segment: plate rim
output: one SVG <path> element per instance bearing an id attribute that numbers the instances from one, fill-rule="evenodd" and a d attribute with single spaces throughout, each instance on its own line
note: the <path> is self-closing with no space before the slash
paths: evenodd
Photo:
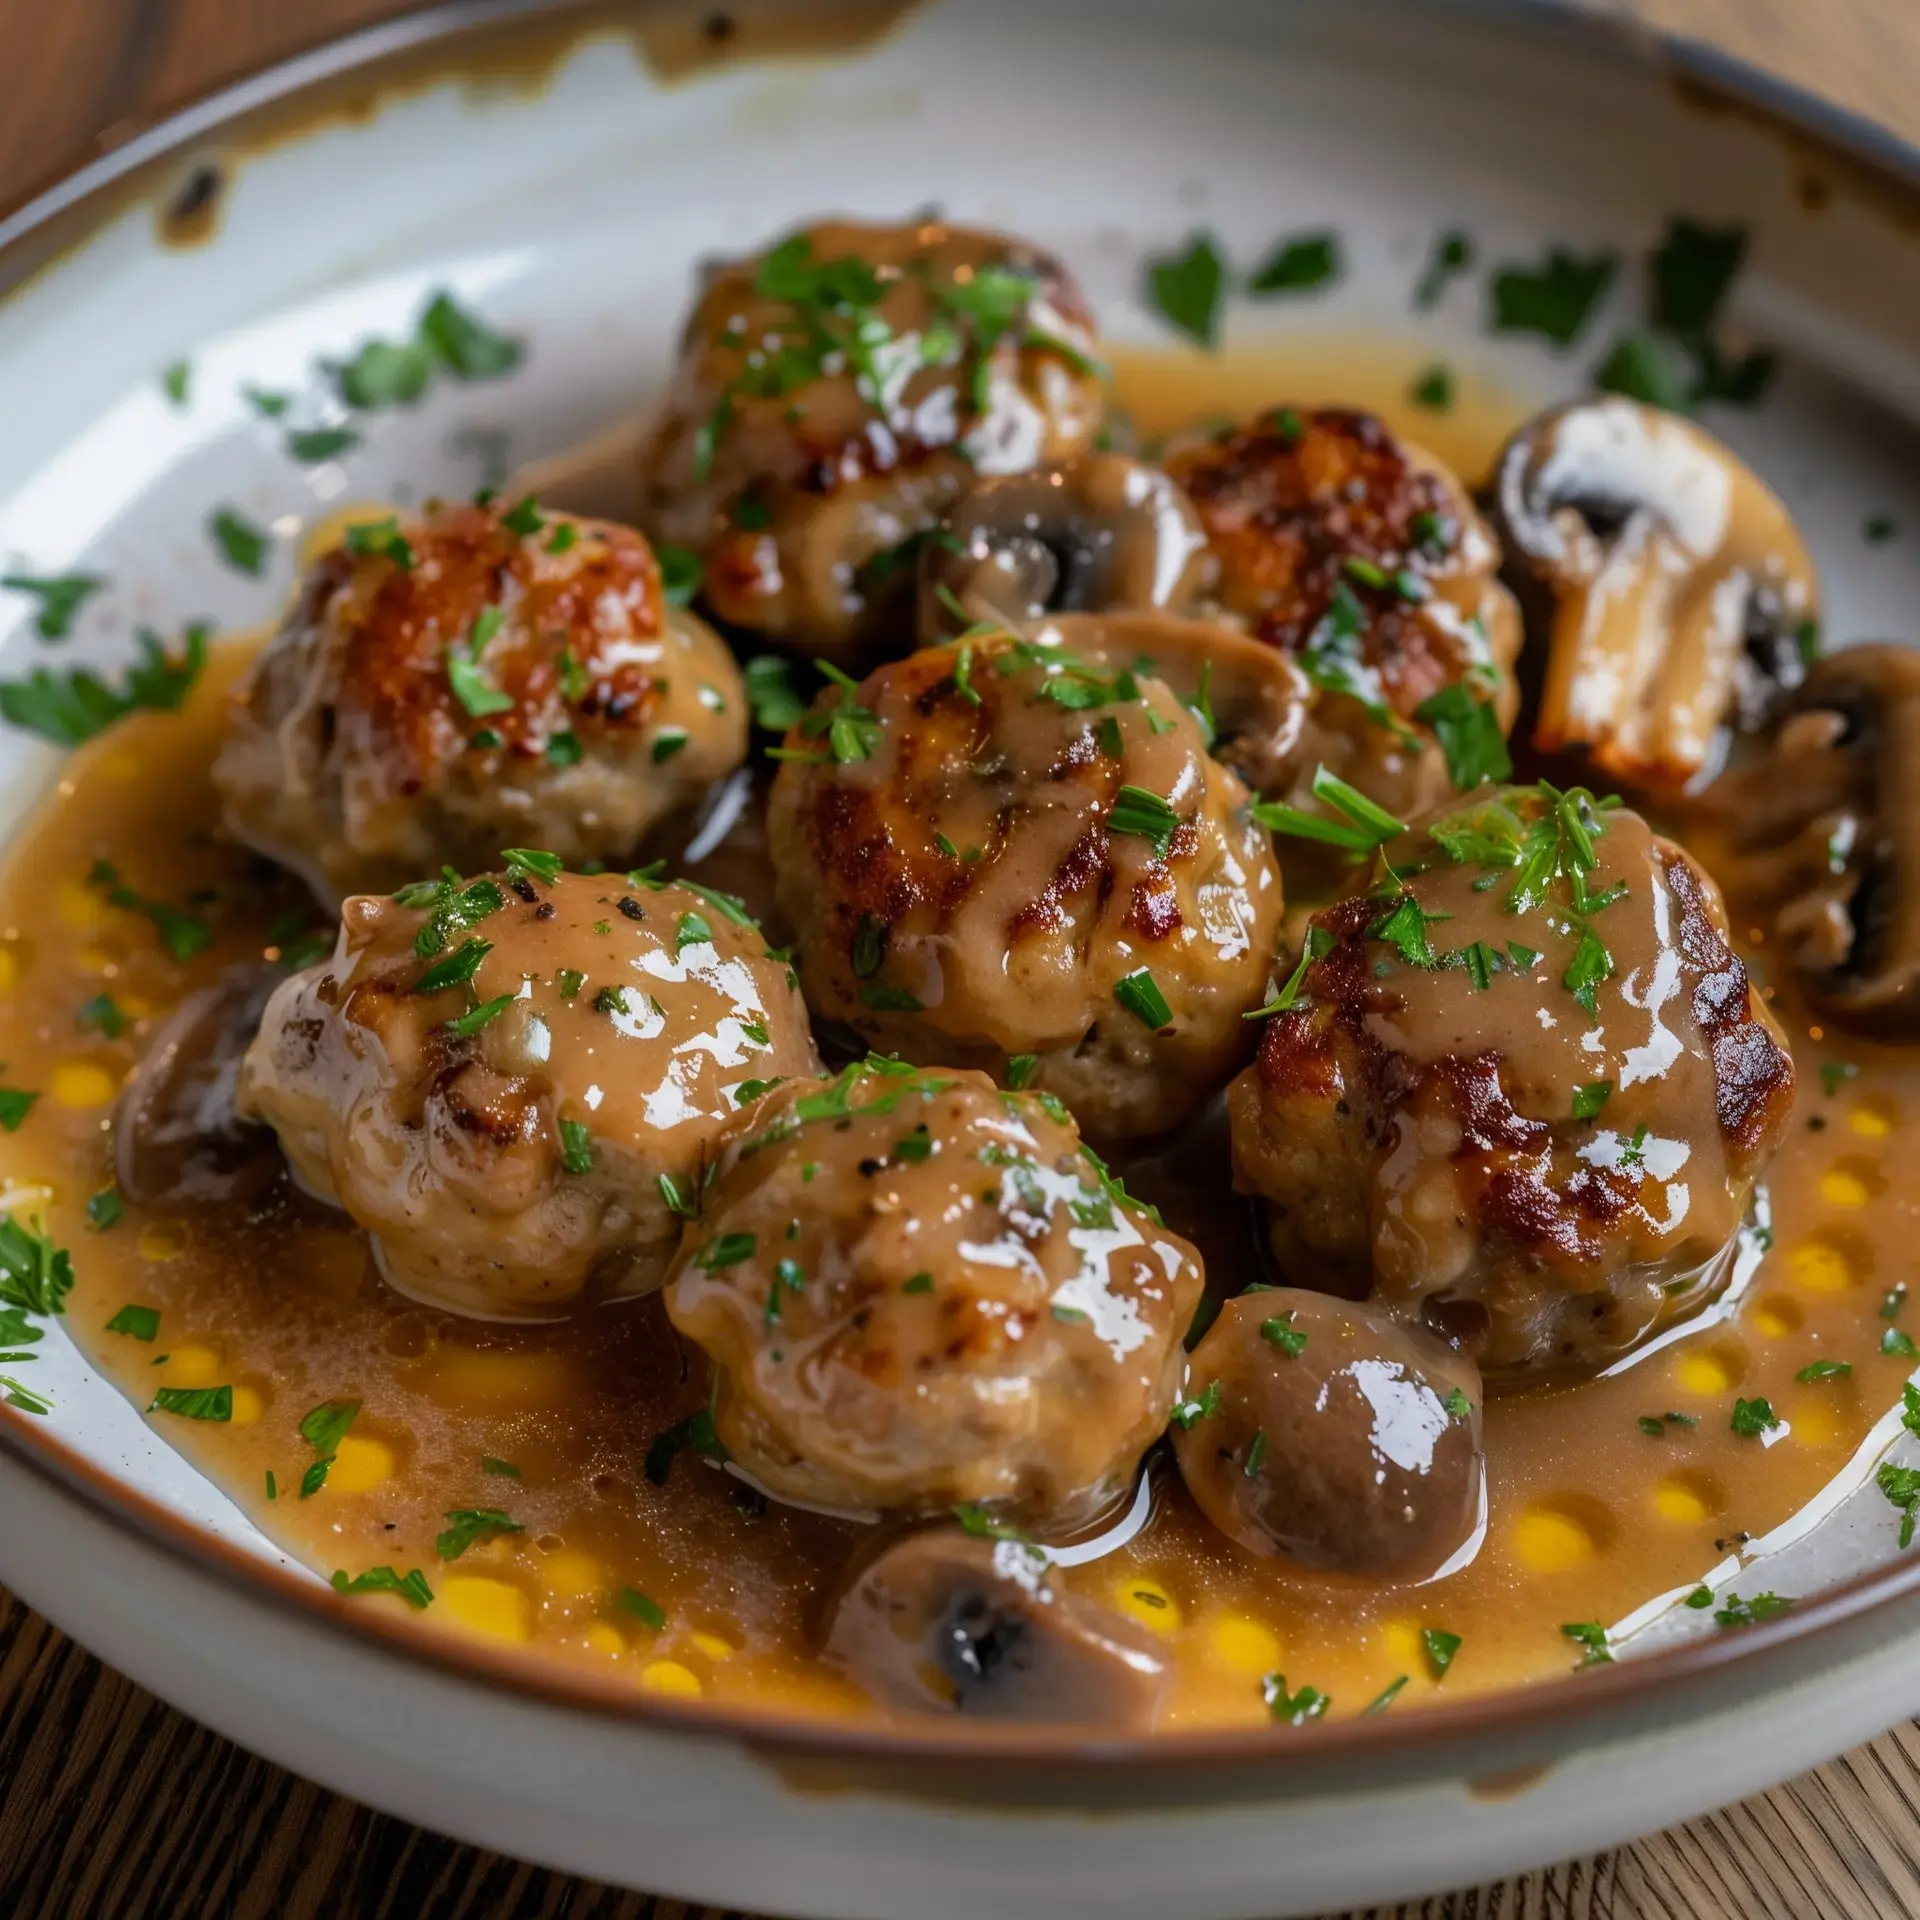
<path id="1" fill-rule="evenodd" d="M 1264 1798 L 1280 1784 L 1332 1792 L 1358 1766 L 1376 1786 L 1457 1771 L 1469 1747 L 1492 1736 L 1526 1739 L 1554 1757 L 1601 1742 L 1656 1698 L 1678 1705 L 1680 1685 L 1699 1689 L 1731 1666 L 1752 1672 L 1797 1646 L 1920 1593 L 1920 1555 L 1859 1574 L 1764 1623 L 1563 1677 L 1425 1706 L 1409 1717 L 1362 1716 L 1318 1726 L 1310 1740 L 1288 1741 L 1268 1725 L 1117 1737 L 1070 1727 L 826 1720 L 748 1704 L 683 1703 L 474 1638 L 458 1638 L 380 1609 L 355 1607 L 320 1581 L 253 1555 L 90 1462 L 41 1421 L 0 1400 L 0 1454 L 255 1603 L 296 1607 L 311 1624 L 405 1663 L 422 1659 L 451 1678 L 507 1688 L 546 1704 L 639 1724 L 662 1733 L 736 1742 L 769 1761 L 835 1760 L 875 1766 L 874 1785 L 918 1791 L 895 1771 L 990 1761 L 1023 1775 L 1066 1768 L 1090 1785 L 1151 1784 L 1173 1767 L 1192 1775 L 1230 1768 L 1235 1790 L 1208 1800 Z M 382 69 L 420 52 L 455 49 L 478 34 L 557 21 L 584 37 L 620 11 L 603 0 L 443 0 L 326 40 L 137 122 L 112 146 L 0 208 L 0 302 L 12 298 L 46 266 L 77 250 L 196 144 L 345 79 L 379 82 Z M 1565 0 L 1440 0 L 1453 13 L 1503 19 L 1516 31 L 1581 46 L 1643 71 L 1692 82 L 1723 95 L 1777 131 L 1815 142 L 1889 186 L 1920 193 L 1920 144 L 1709 43 Z M 810 0 L 772 0 L 785 10 L 803 10 Z"/>

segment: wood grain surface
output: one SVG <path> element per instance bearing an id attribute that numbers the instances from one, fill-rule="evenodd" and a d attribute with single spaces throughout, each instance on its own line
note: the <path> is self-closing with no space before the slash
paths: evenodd
<path id="1" fill-rule="evenodd" d="M 590 1920 L 713 1920 L 702 1911 L 544 1871 L 442 1838 L 328 1793 L 248 1754 L 170 1710 L 0 1592 L 0 1920 Z M 1615 1852 L 1393 1910 L 1397 1920 L 1904 1920 L 1920 1914 L 1920 1725 L 1907 1725 L 1769 1793 Z M 0 0 L 0 206 L 163 111 L 271 60 L 405 8 L 391 0 Z M 1920 0 L 1593 0 L 1597 8 L 1712 41 L 1920 139 Z"/>

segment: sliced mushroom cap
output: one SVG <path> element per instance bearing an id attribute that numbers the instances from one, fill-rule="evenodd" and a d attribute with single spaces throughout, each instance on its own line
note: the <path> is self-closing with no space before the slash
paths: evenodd
<path id="1" fill-rule="evenodd" d="M 1177 1415 L 1173 1444 L 1187 1488 L 1210 1520 L 1246 1551 L 1318 1570 L 1378 1578 L 1423 1578 L 1433 1574 L 1471 1540 L 1485 1508 L 1480 1376 L 1471 1362 L 1378 1308 L 1282 1287 L 1245 1294 L 1227 1304 L 1192 1354 L 1187 1395 Z"/>
<path id="2" fill-rule="evenodd" d="M 950 508 L 940 532 L 921 550 L 919 619 L 922 644 L 937 644 L 977 618 L 1029 622 L 1052 615 L 1126 608 L 1181 611 L 1201 593 L 1209 570 L 1207 535 L 1191 502 L 1170 476 L 1125 455 L 1100 452 L 1068 465 L 980 480 Z"/>
<path id="3" fill-rule="evenodd" d="M 1829 655 L 1814 664 L 1775 733 L 1770 754 L 1716 782 L 1708 797 L 1735 849 L 1725 877 L 1731 894 L 1771 909 L 1779 946 L 1827 1017 L 1896 1038 L 1920 1031 L 1920 652 L 1892 645 L 1867 645 Z"/>
<path id="4" fill-rule="evenodd" d="M 169 1017 L 120 1095 L 114 1126 L 116 1179 L 125 1196 L 140 1204 L 207 1203 L 248 1199 L 263 1190 L 283 1164 L 272 1129 L 240 1120 L 234 1108 L 240 1061 L 258 1031 L 266 1002 L 287 974 L 279 967 L 256 965 L 230 968 L 217 982 L 188 996 Z"/>
<path id="5" fill-rule="evenodd" d="M 1313 689 L 1296 663 L 1285 654 L 1220 623 L 1147 610 L 1062 615 L 1035 629 L 1033 637 L 1117 672 L 1128 669 L 1161 678 L 1203 720 L 1212 757 L 1234 769 L 1256 793 L 1269 794 L 1286 788 L 1298 772 Z"/>
<path id="6" fill-rule="evenodd" d="M 1548 649 L 1534 743 L 1544 752 L 1580 751 L 1609 776 L 1646 789 L 1680 790 L 1716 768 L 1731 728 L 1754 730 L 1802 675 L 1800 633 L 1819 613 L 1813 566 L 1791 517 L 1777 497 L 1725 445 L 1689 421 L 1620 397 L 1575 402 L 1540 415 L 1518 430 L 1499 457 L 1491 511 L 1534 643 Z"/>
<path id="7" fill-rule="evenodd" d="M 947 1524 L 898 1536 L 855 1569 L 830 1609 L 822 1658 L 881 1704 L 895 1712 L 1098 1726 L 1118 1731 L 1150 1731 L 1166 1678 L 1164 1652 L 1150 1631 L 1116 1612 L 1068 1593 L 1054 1583 L 1046 1553 L 1016 1540 L 985 1538 Z"/>

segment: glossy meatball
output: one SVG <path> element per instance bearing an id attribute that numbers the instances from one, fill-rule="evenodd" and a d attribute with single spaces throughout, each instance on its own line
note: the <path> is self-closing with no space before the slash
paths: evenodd
<path id="1" fill-rule="evenodd" d="M 1631 810 L 1545 787 L 1506 790 L 1412 828 L 1384 847 L 1374 887 L 1313 916 L 1304 967 L 1265 1026 L 1257 1059 L 1229 1092 L 1236 1182 L 1268 1203 L 1274 1251 L 1291 1278 L 1375 1299 L 1474 1357 L 1491 1382 L 1594 1369 L 1698 1306 L 1723 1284 L 1751 1191 L 1789 1122 L 1795 1070 L 1777 1027 L 1727 943 L 1724 914 L 1712 882 Z"/>
<path id="2" fill-rule="evenodd" d="M 306 876 L 329 905 L 352 891 L 387 891 L 445 863 L 470 871 L 489 865 L 504 844 L 547 846 L 572 863 L 628 861 L 650 826 L 744 758 L 748 708 L 738 670 L 724 645 L 701 621 L 666 606 L 655 556 L 641 535 L 607 522 L 545 517 L 526 502 L 516 507 L 438 506 L 408 520 L 362 521 L 309 567 L 291 610 L 233 699 L 228 736 L 213 770 L 228 832 Z"/>
<path id="3" fill-rule="evenodd" d="M 1065 269 L 1043 253 L 1009 237 L 927 221 L 892 227 L 827 222 L 795 233 L 764 254 L 712 266 L 686 329 L 679 372 L 642 453 L 643 522 L 657 538 L 691 550 L 705 561 L 705 602 L 722 619 L 805 653 L 848 663 L 911 629 L 914 544 L 975 476 L 1010 473 L 1071 458 L 1091 444 L 1103 411 L 1092 319 Z"/>
<path id="4" fill-rule="evenodd" d="M 719 1375 L 714 1415 L 721 1441 L 752 1477 L 778 1497 L 839 1510 L 937 1512 L 963 1502 L 987 1502 L 1034 1521 L 1090 1518 L 1129 1485 L 1141 1455 L 1163 1429 L 1185 1363 L 1181 1343 L 1202 1289 L 1194 1250 L 1116 1186 L 1083 1146 L 1067 1112 L 1047 1096 L 1003 1093 L 977 1072 L 937 1072 L 878 1061 L 853 1064 L 831 1083 L 782 1085 L 729 1127 L 669 1281 L 665 1302 L 675 1326 L 705 1350 Z"/>
<path id="5" fill-rule="evenodd" d="M 1221 611 L 1300 664 L 1316 693 L 1285 787 L 1268 790 L 1312 807 L 1307 787 L 1321 763 L 1401 817 L 1444 803 L 1457 784 L 1477 784 L 1487 753 L 1511 729 L 1519 703 L 1511 670 L 1522 639 L 1518 608 L 1497 577 L 1500 547 L 1455 477 L 1424 450 L 1399 440 L 1373 415 L 1340 409 L 1279 408 L 1251 423 L 1173 448 L 1165 464 L 1196 506 L 1218 565 L 1214 592 Z M 1506 776 L 1496 751 L 1491 777 Z"/>
<path id="6" fill-rule="evenodd" d="M 797 929 L 808 1002 L 879 1048 L 925 1062 L 975 1066 L 1004 1077 L 1010 1056 L 1037 1055 L 1032 1083 L 1061 1096 L 1095 1138 L 1141 1136 L 1179 1123 L 1219 1089 L 1253 1042 L 1244 1014 L 1264 999 L 1282 907 L 1278 867 L 1239 778 L 1210 758 L 1198 720 L 1162 681 L 1001 632 L 922 651 L 876 671 L 860 688 L 834 687 L 790 736 L 769 809 L 782 903 Z"/>
<path id="7" fill-rule="evenodd" d="M 830 1610 L 822 1651 L 823 1662 L 861 1687 L 877 1704 L 900 1713 L 1103 1727 L 1137 1733 L 1151 1730 L 1167 1674 L 1165 1642 L 1151 1630 L 1105 1606 L 1083 1599 L 1058 1584 L 1045 1552 L 1021 1541 L 939 1525 L 917 1527 L 868 1555 L 850 1576 Z"/>
<path id="8" fill-rule="evenodd" d="M 1310 1568 L 1382 1579 L 1420 1579 L 1434 1574 L 1471 1539 L 1485 1510 L 1479 1375 L 1471 1362 L 1379 1310 L 1300 1290 L 1262 1289 L 1229 1301 L 1195 1350 L 1172 1438 L 1185 1484 L 1208 1519 L 1246 1551 Z"/>
<path id="9" fill-rule="evenodd" d="M 716 898 L 661 882 L 533 874 L 525 871 L 407 888 L 401 897 L 350 899 L 335 956 L 284 982 L 241 1066 L 240 1114 L 272 1124 L 299 1181 L 369 1230 L 384 1274 L 400 1292 L 458 1312 L 518 1321 L 558 1317 L 592 1296 L 643 1293 L 659 1286 L 678 1238 L 674 1205 L 696 1191 L 702 1156 L 726 1120 L 766 1082 L 817 1071 L 805 1013 L 787 967 Z"/>

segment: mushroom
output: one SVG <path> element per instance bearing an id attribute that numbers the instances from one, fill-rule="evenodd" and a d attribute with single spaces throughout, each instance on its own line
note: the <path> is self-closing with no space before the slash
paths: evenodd
<path id="1" fill-rule="evenodd" d="M 1212 757 L 1235 770 L 1258 795 L 1286 790 L 1300 770 L 1312 694 L 1307 678 L 1293 659 L 1232 627 L 1204 619 L 1182 618 L 1166 611 L 1120 611 L 1068 614 L 1048 621 L 1033 634 L 1040 643 L 1061 646 L 1112 671 L 1146 672 L 1164 681 L 1202 719 Z"/>
<path id="2" fill-rule="evenodd" d="M 1731 728 L 1753 731 L 1802 675 L 1800 636 L 1818 616 L 1818 591 L 1813 568 L 1793 521 L 1779 499 L 1725 445 L 1689 421 L 1622 398 L 1602 397 L 1550 409 L 1519 429 L 1499 456 L 1491 514 L 1507 555 L 1508 576 L 1548 657 L 1533 743 L 1544 752 L 1580 751 L 1609 776 L 1650 789 L 1682 789 L 1716 768 Z"/>
<path id="3" fill-rule="evenodd" d="M 1165 1658 L 1152 1632 L 1116 1612 L 1057 1588 L 1046 1552 L 1014 1537 L 994 1538 L 942 1523 L 894 1537 L 854 1570 L 828 1614 L 822 1658 L 884 1706 L 898 1712 L 1096 1726 L 1116 1731 L 1147 1732 L 1152 1726 L 1166 1677 Z"/>
<path id="4" fill-rule="evenodd" d="M 1471 1362 L 1379 1309 L 1300 1289 L 1260 1288 L 1227 1303 L 1192 1355 L 1187 1395 L 1176 1409 L 1173 1445 L 1188 1490 L 1210 1520 L 1249 1553 L 1323 1571 L 1383 1579 L 1430 1577 L 1472 1540 L 1485 1509 L 1480 1376 Z"/>
<path id="5" fill-rule="evenodd" d="M 1865 645 L 1825 657 L 1812 667 L 1775 732 L 1770 754 L 1718 780 L 1707 797 L 1734 850 L 1725 873 L 1730 893 L 1772 911 L 1779 945 L 1820 1009 L 1835 1021 L 1905 1038 L 1920 1030 L 1920 654 L 1895 645 Z"/>
<path id="6" fill-rule="evenodd" d="M 240 1061 L 257 1032 L 268 998 L 286 975 L 280 967 L 257 965 L 231 967 L 213 984 L 188 995 L 168 1018 L 119 1097 L 114 1126 L 116 1184 L 129 1199 L 142 1204 L 206 1203 L 250 1199 L 264 1189 L 283 1163 L 271 1129 L 241 1120 L 235 1110 Z"/>
<path id="7" fill-rule="evenodd" d="M 1185 492 L 1168 475 L 1120 453 L 1093 454 L 1072 464 L 983 479 L 963 494 L 921 551 L 919 617 L 922 644 L 937 644 L 980 617 L 1026 623 L 1053 615 L 1127 608 L 1181 611 L 1195 601 L 1210 572 L 1206 531 Z"/>

